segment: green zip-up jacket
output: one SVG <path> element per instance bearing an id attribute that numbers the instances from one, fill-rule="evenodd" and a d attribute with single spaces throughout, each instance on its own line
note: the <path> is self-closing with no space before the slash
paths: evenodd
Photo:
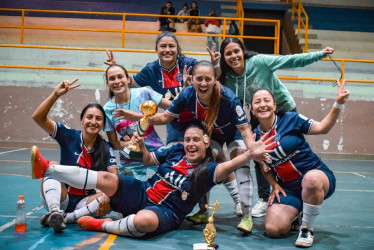
<path id="1" fill-rule="evenodd" d="M 292 110 L 296 107 L 296 103 L 288 90 L 280 81 L 275 73 L 276 69 L 303 67 L 318 61 L 324 57 L 323 51 L 315 52 L 296 54 L 283 56 L 261 55 L 256 55 L 246 60 L 244 75 L 238 76 L 232 71 L 227 73 L 226 78 L 225 85 L 232 90 L 236 94 L 238 98 L 243 100 L 244 104 L 249 103 L 255 90 L 260 88 L 267 89 L 273 93 L 277 106 L 277 110 L 286 112 Z M 244 88 L 245 90 L 245 96 L 244 93 Z"/>

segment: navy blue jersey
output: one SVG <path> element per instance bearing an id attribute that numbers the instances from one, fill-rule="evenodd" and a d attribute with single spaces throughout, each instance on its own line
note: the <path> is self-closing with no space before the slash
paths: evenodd
<path id="1" fill-rule="evenodd" d="M 189 187 L 189 181 L 196 164 L 189 162 L 186 157 L 183 145 L 179 143 L 169 148 L 164 147 L 151 153 L 152 157 L 159 166 L 157 173 L 147 180 L 147 187 L 146 192 L 147 196 L 152 203 L 165 206 L 174 211 L 178 218 L 184 218 L 187 214 L 191 212 L 194 207 L 201 197 L 194 197 L 192 193 L 188 193 Z M 206 187 L 208 189 L 203 192 L 208 192 L 215 184 L 215 169 L 218 164 L 215 162 L 209 162 L 207 170 L 207 180 Z M 188 195 L 186 200 L 182 200 L 182 193 L 186 191 Z"/>
<path id="2" fill-rule="evenodd" d="M 51 136 L 57 141 L 60 146 L 60 164 L 63 165 L 79 166 L 84 168 L 91 169 L 92 165 L 93 157 L 93 151 L 88 149 L 83 142 L 83 135 L 82 131 L 72 129 L 58 122 L 55 122 L 55 126 L 53 134 Z M 117 166 L 116 158 L 114 152 L 107 141 L 106 143 L 107 161 L 106 168 L 115 167 Z M 87 191 L 69 187 L 69 193 L 79 195 L 85 195 Z"/>
<path id="3" fill-rule="evenodd" d="M 197 63 L 197 60 L 195 59 L 183 56 L 179 56 L 176 65 L 171 69 L 167 70 L 162 68 L 159 60 L 149 63 L 143 68 L 140 72 L 133 76 L 134 83 L 139 87 L 144 87 L 148 86 L 158 93 L 162 94 L 164 98 L 166 93 L 170 93 L 173 97 L 177 96 L 179 92 L 183 90 L 183 72 L 184 66 L 188 67 L 193 66 Z M 169 99 L 168 97 L 165 98 Z"/>
<path id="4" fill-rule="evenodd" d="M 213 128 L 213 133 L 218 134 L 223 134 L 227 135 L 231 134 L 235 134 L 237 128 L 241 127 L 248 126 L 248 121 L 244 110 L 239 100 L 231 90 L 224 86 L 221 86 L 221 98 L 218 115 Z M 187 122 L 195 119 L 201 122 L 205 127 L 205 120 L 208 107 L 200 103 L 196 92 L 193 86 L 189 86 L 184 89 L 177 97 L 166 111 L 169 115 L 177 117 L 177 115 L 180 122 Z"/>
<path id="5" fill-rule="evenodd" d="M 271 158 L 271 162 L 269 165 L 274 173 L 281 182 L 291 182 L 301 178 L 310 170 L 315 169 L 323 165 L 325 165 L 317 155 L 312 151 L 303 134 L 309 134 L 310 129 L 314 121 L 300 114 L 293 112 L 288 112 L 282 117 L 277 116 L 273 125 L 270 131 L 269 136 L 275 135 L 276 144 L 273 148 L 274 152 L 270 154 Z M 265 133 L 260 130 L 260 125 L 253 130 L 256 134 L 257 140 Z"/>

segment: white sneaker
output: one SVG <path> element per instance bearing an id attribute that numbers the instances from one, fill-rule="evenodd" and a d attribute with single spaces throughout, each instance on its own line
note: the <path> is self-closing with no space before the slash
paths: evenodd
<path id="1" fill-rule="evenodd" d="M 312 246 L 314 238 L 312 229 L 310 229 L 308 228 L 304 226 L 300 228 L 299 235 L 295 243 L 295 246 L 300 247 L 308 247 Z"/>
<path id="2" fill-rule="evenodd" d="M 252 217 L 261 217 L 265 216 L 266 212 L 267 212 L 268 206 L 267 202 L 264 202 L 263 199 L 260 199 L 253 208 L 251 212 L 252 213 Z"/>
<path id="3" fill-rule="evenodd" d="M 234 204 L 235 210 L 236 215 L 239 217 L 241 217 L 243 213 L 242 214 L 242 209 L 240 201 Z"/>

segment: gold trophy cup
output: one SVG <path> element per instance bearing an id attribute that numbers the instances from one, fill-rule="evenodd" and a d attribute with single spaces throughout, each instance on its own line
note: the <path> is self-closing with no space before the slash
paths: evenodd
<path id="1" fill-rule="evenodd" d="M 139 120 L 138 123 L 137 128 L 137 132 L 139 136 L 143 136 L 146 132 L 148 129 L 150 125 L 149 124 L 148 117 L 149 117 L 157 113 L 158 108 L 156 103 L 152 100 L 148 100 L 144 102 L 141 105 L 140 109 L 144 116 L 144 117 Z M 132 144 L 128 146 L 125 146 L 121 152 L 126 158 L 131 160 L 138 161 L 143 161 L 143 154 L 140 149 L 138 144 Z"/>
<path id="2" fill-rule="evenodd" d="M 213 242 L 215 238 L 217 233 L 214 224 L 214 218 L 213 218 L 215 211 L 219 208 L 217 207 L 222 207 L 220 203 L 216 200 L 214 204 L 213 205 L 212 203 L 210 208 L 206 203 L 205 208 L 208 209 L 212 209 L 212 212 L 208 219 L 208 222 L 203 232 L 205 239 L 206 243 L 202 243 L 194 244 L 194 250 L 213 250 L 218 248 L 218 244 L 213 244 Z"/>

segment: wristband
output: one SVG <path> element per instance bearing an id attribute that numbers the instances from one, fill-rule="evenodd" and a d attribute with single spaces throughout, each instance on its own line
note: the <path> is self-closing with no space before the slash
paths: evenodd
<path id="1" fill-rule="evenodd" d="M 333 107 L 334 107 L 341 110 L 343 108 L 343 104 L 339 104 L 336 102 L 334 102 Z"/>
<path id="2" fill-rule="evenodd" d="M 213 69 L 214 67 L 215 69 L 219 67 L 220 67 L 220 63 L 215 64 L 217 65 L 213 65 Z"/>

